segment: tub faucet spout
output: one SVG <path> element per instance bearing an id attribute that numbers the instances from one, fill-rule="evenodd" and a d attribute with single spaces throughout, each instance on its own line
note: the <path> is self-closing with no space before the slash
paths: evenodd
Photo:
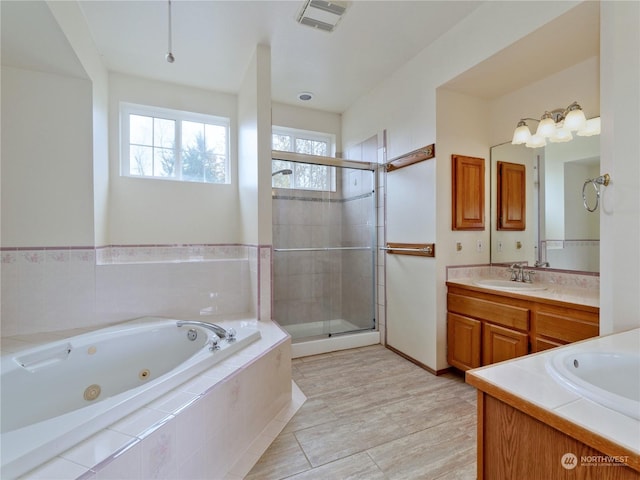
<path id="1" fill-rule="evenodd" d="M 188 326 L 198 326 L 209 330 L 222 339 L 225 339 L 229 341 L 235 341 L 235 330 L 231 329 L 227 330 L 222 327 L 218 325 L 206 322 L 198 321 L 180 320 L 176 322 L 177 327 Z"/>

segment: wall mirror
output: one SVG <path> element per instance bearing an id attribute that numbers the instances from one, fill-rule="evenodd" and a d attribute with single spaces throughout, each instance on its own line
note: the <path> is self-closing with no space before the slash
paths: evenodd
<path id="1" fill-rule="evenodd" d="M 584 181 L 600 175 L 600 139 L 598 135 L 587 137 L 576 136 L 572 141 L 562 143 L 548 143 L 545 147 L 533 149 L 509 143 L 497 145 L 491 148 L 491 263 L 508 263 L 521 262 L 553 269 L 589 272 L 599 272 L 599 209 L 594 212 L 588 212 L 583 205 L 582 188 Z M 525 210 L 526 224 L 523 230 L 510 231 L 498 229 L 497 181 L 498 161 L 525 165 Z M 591 206 L 594 202 L 594 198 L 586 198 Z"/>

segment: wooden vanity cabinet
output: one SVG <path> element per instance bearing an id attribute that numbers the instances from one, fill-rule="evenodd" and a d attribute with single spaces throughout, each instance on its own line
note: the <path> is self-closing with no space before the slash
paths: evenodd
<path id="1" fill-rule="evenodd" d="M 557 479 L 570 480 L 639 480 L 640 472 L 630 453 L 606 439 L 599 438 L 591 432 L 553 415 L 547 411 L 515 396 L 503 393 L 497 388 L 483 382 L 478 382 L 471 376 L 467 380 L 478 389 L 478 441 L 477 480 L 509 480 L 516 479 L 539 480 Z M 625 455 L 630 460 L 628 464 L 623 463 L 602 465 L 596 463 L 581 465 L 581 459 Z M 568 452 L 576 457 L 574 468 L 568 469 L 561 463 Z"/>
<path id="2" fill-rule="evenodd" d="M 465 370 L 525 355 L 529 352 L 529 338 L 530 310 L 527 302 L 511 299 L 505 299 L 500 296 L 450 286 L 447 299 L 448 319 L 448 363 L 461 370 Z"/>
<path id="3" fill-rule="evenodd" d="M 599 309 L 595 307 L 567 304 L 561 302 L 530 297 L 507 293 L 489 293 L 476 287 L 468 287 L 448 283 L 447 308 L 447 359 L 449 364 L 463 371 L 498 362 L 597 336 L 599 332 Z"/>
<path id="4" fill-rule="evenodd" d="M 599 313 L 597 308 L 582 307 L 582 309 L 563 307 L 545 304 L 537 304 L 533 314 L 534 318 L 532 337 L 532 352 L 536 352 L 597 336 L 599 332 Z"/>

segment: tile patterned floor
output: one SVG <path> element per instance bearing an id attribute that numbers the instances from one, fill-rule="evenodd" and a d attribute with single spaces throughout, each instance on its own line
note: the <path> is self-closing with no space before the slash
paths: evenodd
<path id="1" fill-rule="evenodd" d="M 245 480 L 330 480 L 374 480 L 378 479 L 463 480 L 476 479 L 476 390 L 451 373 L 436 377 L 381 346 L 373 346 L 293 360 L 293 378 L 308 399 L 247 476 Z"/>

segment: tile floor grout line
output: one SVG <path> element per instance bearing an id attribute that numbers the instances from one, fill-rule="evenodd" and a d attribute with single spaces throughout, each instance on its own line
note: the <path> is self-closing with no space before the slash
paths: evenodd
<path id="1" fill-rule="evenodd" d="M 473 419 L 476 412 L 475 397 L 466 394 L 472 390 L 460 376 L 446 375 L 436 377 L 414 366 L 381 345 L 377 345 L 331 354 L 319 354 L 309 361 L 295 361 L 293 372 L 294 378 L 304 378 L 312 388 L 321 387 L 321 391 L 314 395 L 305 394 L 309 400 L 318 402 L 306 411 L 302 410 L 296 414 L 301 425 L 310 424 L 301 428 L 293 427 L 286 432 L 291 433 L 309 468 L 301 472 L 284 474 L 286 470 L 272 465 L 288 465 L 288 456 L 284 452 L 269 456 L 262 468 L 258 462 L 252 471 L 254 477 L 263 480 L 302 478 L 340 478 L 331 474 L 351 465 L 354 469 L 364 454 L 371 462 L 371 468 L 376 468 L 386 480 L 404 472 L 416 472 L 415 478 L 439 478 L 453 475 L 457 478 L 475 479 L 475 462 L 453 462 L 450 471 L 443 470 L 443 462 L 447 462 L 446 455 L 440 459 L 419 456 L 409 461 L 409 465 L 389 463 L 386 471 L 373 459 L 370 450 L 380 448 L 381 461 L 387 455 L 398 456 L 393 448 L 421 448 L 419 443 L 429 429 L 436 428 L 446 431 L 446 425 L 451 419 L 445 406 L 457 402 L 456 417 L 468 417 L 452 427 L 458 442 L 450 447 L 457 451 L 475 451 Z M 381 442 L 361 448 L 362 437 L 355 433 L 367 420 L 366 415 L 379 412 L 371 421 L 380 423 L 380 428 L 400 420 L 397 433 L 393 428 L 387 431 L 388 437 L 374 437 Z M 322 450 L 317 459 L 338 457 L 314 467 L 307 452 L 302 446 L 298 434 L 317 427 L 319 436 L 314 441 Z M 331 421 L 343 426 L 344 436 L 332 436 L 334 445 L 323 443 L 323 431 L 332 430 L 325 425 Z M 388 403 L 376 404 L 376 391 L 392 388 L 398 390 L 400 397 L 395 398 L 394 393 L 390 392 Z M 353 386 L 344 386 L 345 377 L 354 377 L 369 375 L 372 380 Z M 423 404 L 414 421 L 409 407 L 413 402 Z M 366 408 L 358 410 L 358 394 L 366 389 L 364 403 Z M 420 422 L 427 424 L 431 420 L 432 410 L 434 415 L 443 415 L 433 425 L 423 426 Z M 357 449 L 344 456 L 340 456 L 343 446 Z M 412 387 L 414 382 L 418 386 L 409 395 L 402 395 L 403 390 Z M 322 467 L 322 477 L 314 477 L 314 471 Z M 388 370 L 398 371 L 398 375 L 388 376 Z M 343 398 L 330 398 L 340 391 Z M 408 407 L 393 407 L 407 401 Z M 328 413 L 334 418 L 325 420 L 322 416 Z M 371 376 L 371 366 L 377 373 Z M 374 422 L 372 431 L 378 431 Z M 307 448 L 314 447 L 313 443 L 308 443 Z M 341 373 L 338 379 L 334 372 Z"/>

